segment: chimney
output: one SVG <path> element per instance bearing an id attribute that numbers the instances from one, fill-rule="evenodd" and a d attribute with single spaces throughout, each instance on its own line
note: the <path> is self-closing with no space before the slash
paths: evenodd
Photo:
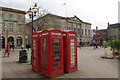
<path id="1" fill-rule="evenodd" d="M 96 32 L 98 30 L 98 26 L 96 26 Z"/>

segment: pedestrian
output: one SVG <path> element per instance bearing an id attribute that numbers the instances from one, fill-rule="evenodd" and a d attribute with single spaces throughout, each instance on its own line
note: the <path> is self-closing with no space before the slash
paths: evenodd
<path id="1" fill-rule="evenodd" d="M 96 44 L 94 42 L 94 51 L 95 49 Z"/>
<path id="2" fill-rule="evenodd" d="M 82 42 L 80 42 L 80 48 L 81 50 L 81 46 Z"/>
<path id="3" fill-rule="evenodd" d="M 24 45 L 22 43 L 21 47 L 22 51 L 24 49 Z"/>
<path id="4" fill-rule="evenodd" d="M 96 49 L 98 49 L 98 44 L 96 42 Z"/>
<path id="5" fill-rule="evenodd" d="M 10 50 L 10 46 L 8 42 L 7 47 L 5 50 L 4 57 L 5 57 L 6 53 L 9 58 Z"/>
<path id="6" fill-rule="evenodd" d="M 14 52 L 15 45 L 14 47 L 14 43 L 12 46 Z"/>

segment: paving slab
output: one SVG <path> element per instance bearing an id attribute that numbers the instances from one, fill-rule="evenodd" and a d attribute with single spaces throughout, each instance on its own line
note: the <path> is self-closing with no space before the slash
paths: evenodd
<path id="1" fill-rule="evenodd" d="M 118 58 L 110 59 L 104 59 L 100 57 L 103 55 L 104 55 L 104 48 L 102 48 L 94 50 L 93 47 L 82 47 L 80 50 L 78 47 L 77 51 L 78 49 L 79 65 L 79 71 L 68 73 L 70 74 L 67 74 L 63 75 L 57 77 L 59 78 L 118 78 Z M 37 73 L 31 70 L 30 57 L 30 52 L 31 51 L 27 50 L 28 54 L 28 63 L 18 63 L 19 57 L 19 49 L 14 50 L 16 51 L 11 52 L 10 56 L 8 57 L 2 57 L 2 77 L 5 78 L 43 78 L 45 77 L 40 74 L 42 73 Z M 110 50 L 108 49 L 107 51 L 109 52 Z M 4 53 L 4 50 L 3 51 Z"/>

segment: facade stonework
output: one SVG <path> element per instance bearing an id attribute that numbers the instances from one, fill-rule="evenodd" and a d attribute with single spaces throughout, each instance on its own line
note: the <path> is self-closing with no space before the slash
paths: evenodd
<path id="1" fill-rule="evenodd" d="M 80 37 L 82 42 L 82 43 L 86 44 L 91 42 L 91 24 L 86 22 L 84 22 L 77 17 L 78 16 L 70 17 L 62 17 L 57 15 L 51 14 L 46 14 L 46 15 L 35 20 L 34 21 L 34 28 L 36 31 L 40 31 L 45 29 L 52 28 L 58 29 L 62 31 L 65 30 L 72 30 L 76 32 L 77 34 L 78 40 L 78 44 L 80 41 Z M 25 28 L 30 30 L 26 32 L 26 34 L 29 38 L 31 35 L 31 29 L 30 31 L 31 27 L 31 23 L 27 23 L 29 24 L 26 24 L 27 28 Z M 83 33 L 82 35 L 82 31 L 83 29 Z"/>
<path id="2" fill-rule="evenodd" d="M 25 25 L 25 16 L 26 12 L 25 11 L 17 10 L 9 8 L 1 7 L 0 14 L 1 19 L 0 22 L 1 32 L 0 32 L 2 35 L 2 42 L 3 40 L 2 45 L 3 49 L 6 45 L 7 43 L 7 41 L 12 43 L 12 46 L 13 44 L 16 48 L 20 48 L 21 44 L 25 45 L 25 34 L 23 33 L 25 33 L 24 29 Z"/>

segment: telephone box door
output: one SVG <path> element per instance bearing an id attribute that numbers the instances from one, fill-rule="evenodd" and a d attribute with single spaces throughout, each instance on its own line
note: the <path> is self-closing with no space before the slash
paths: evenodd
<path id="1" fill-rule="evenodd" d="M 38 46 L 38 38 L 34 38 L 33 36 L 32 43 L 32 70 L 36 71 L 37 72 L 41 71 L 40 70 L 39 63 L 40 59 L 39 58 L 40 54 L 37 53 L 39 53 L 38 50 L 39 49 Z"/>

